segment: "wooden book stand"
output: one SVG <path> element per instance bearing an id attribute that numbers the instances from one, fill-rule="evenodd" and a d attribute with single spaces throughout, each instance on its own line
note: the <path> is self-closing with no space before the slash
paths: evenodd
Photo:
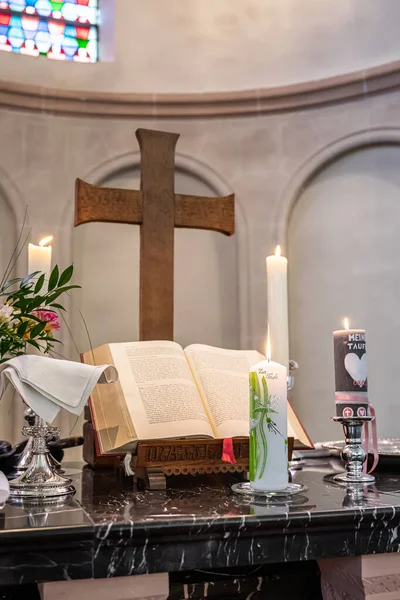
<path id="1" fill-rule="evenodd" d="M 134 472 L 134 479 L 135 483 L 143 482 L 146 489 L 158 490 L 167 488 L 167 477 L 179 475 L 197 475 L 227 473 L 247 473 L 249 469 L 249 438 L 234 438 L 233 444 L 236 463 L 232 464 L 222 460 L 223 440 L 202 440 L 198 439 L 182 440 L 156 440 L 148 442 L 138 442 L 137 446 L 131 461 L 131 468 Z M 117 469 L 121 467 L 122 456 L 97 456 L 95 448 L 95 434 L 92 423 L 89 421 L 84 424 L 84 434 L 85 440 L 83 458 L 92 468 L 113 468 Z M 294 446 L 294 438 L 288 437 L 288 459 L 291 460 Z"/>
<path id="2" fill-rule="evenodd" d="M 143 481 L 146 488 L 153 490 L 167 489 L 167 477 L 178 475 L 197 475 L 227 473 L 242 473 L 246 474 L 249 470 L 249 438 L 235 438 L 233 442 L 236 464 L 231 464 L 222 460 L 223 440 L 174 440 L 145 442 L 138 442 L 136 454 L 132 457 L 131 466 L 135 473 L 134 478 L 136 482 Z M 294 439 L 289 437 L 288 444 L 289 460 L 292 456 Z"/>

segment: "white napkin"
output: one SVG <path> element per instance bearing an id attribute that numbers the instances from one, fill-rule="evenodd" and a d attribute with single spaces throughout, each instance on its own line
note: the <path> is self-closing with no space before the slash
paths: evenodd
<path id="1" fill-rule="evenodd" d="M 8 480 L 4 473 L 0 471 L 0 508 L 2 508 L 7 500 L 10 494 L 10 489 Z"/>
<path id="2" fill-rule="evenodd" d="M 117 381 L 118 373 L 114 366 L 105 365 L 93 366 L 77 362 L 55 359 L 33 355 L 24 355 L 0 364 L 0 399 L 10 382 L 25 402 L 37 414 L 50 424 L 56 417 L 62 408 L 76 415 L 81 414 L 93 389 L 97 383 L 109 383 Z"/>

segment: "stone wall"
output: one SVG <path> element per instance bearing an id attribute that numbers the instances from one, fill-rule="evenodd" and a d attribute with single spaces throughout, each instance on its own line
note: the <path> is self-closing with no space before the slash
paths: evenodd
<path id="1" fill-rule="evenodd" d="M 77 278 L 84 288 L 68 304 L 77 349 L 65 333 L 63 353 L 76 358 L 89 344 L 77 309 L 83 310 L 94 344 L 137 337 L 138 256 L 138 231 L 134 226 L 93 224 L 73 230 L 74 183 L 76 176 L 101 185 L 138 186 L 138 146 L 133 132 L 140 126 L 178 132 L 176 189 L 181 192 L 220 195 L 236 192 L 236 235 L 231 239 L 212 232 L 180 230 L 176 235 L 176 295 L 175 338 L 184 345 L 195 341 L 231 347 L 264 349 L 266 333 L 266 291 L 265 258 L 279 242 L 289 257 L 291 354 L 300 364 L 294 395 L 295 405 L 314 439 L 342 437 L 340 430 L 328 420 L 333 410 L 333 378 L 331 333 L 347 315 L 357 326 L 367 328 L 371 398 L 377 408 L 380 436 L 397 435 L 395 353 L 400 324 L 396 309 L 400 280 L 397 255 L 400 249 L 397 233 L 399 217 L 399 78 L 397 66 L 378 73 L 372 83 L 357 73 L 357 94 L 338 95 L 335 82 L 326 86 L 317 105 L 304 109 L 304 100 L 316 88 L 303 82 L 344 74 L 397 59 L 397 25 L 400 7 L 396 0 L 351 0 L 294 2 L 229 0 L 171 2 L 163 14 L 164 0 L 116 0 L 115 61 L 88 65 L 63 64 L 0 52 L 0 66 L 5 83 L 0 83 L 0 265 L 5 263 L 28 204 L 32 242 L 47 234 L 54 234 L 54 261 L 64 266 L 74 259 Z M 122 92 L 164 93 L 177 92 L 240 90 L 261 87 L 291 99 L 290 107 L 258 107 L 256 91 L 253 104 L 236 116 L 233 109 L 224 116 L 192 118 L 178 106 L 166 103 L 166 117 L 157 118 L 157 101 L 148 105 L 149 118 L 115 116 Z M 46 109 L 47 86 L 53 87 L 55 95 L 77 90 L 74 101 L 85 107 L 85 94 L 91 94 L 91 106 L 104 105 L 103 116 L 81 115 L 57 103 L 57 112 Z M 24 98 L 24 86 L 34 84 L 38 91 L 30 110 L 16 109 L 13 100 Z M 95 96 L 100 90 L 111 93 L 114 110 L 107 114 L 107 99 Z M 296 82 L 302 86 L 302 92 L 279 88 L 269 87 Z M 27 254 L 20 255 L 18 275 L 27 272 Z M 195 106 L 203 94 L 186 95 L 188 106 Z M 7 96 L 9 83 L 20 86 L 15 96 Z M 70 433 L 72 421 L 64 419 L 64 434 Z M 296 109 L 297 92 L 302 99 Z"/>
<path id="2" fill-rule="evenodd" d="M 363 69 L 399 59 L 398 28 L 400 4 L 395 0 L 279 0 L 146 0 L 102 0 L 101 62 L 92 65 L 25 60 L 27 57 L 0 52 L 0 73 L 3 80 L 74 90 L 132 93 L 180 93 L 230 91 L 272 87 L 313 80 Z"/>
<path id="3" fill-rule="evenodd" d="M 180 166 L 177 187 L 212 194 L 235 191 L 237 202 L 237 233 L 232 239 L 208 232 L 180 231 L 177 237 L 177 340 L 183 343 L 198 342 L 264 349 L 266 326 L 266 295 L 265 258 L 279 242 L 289 254 L 290 270 L 292 353 L 301 366 L 295 397 L 295 404 L 314 438 L 341 436 L 327 416 L 333 411 L 331 331 L 340 324 L 338 320 L 349 311 L 355 324 L 369 331 L 371 399 L 377 407 L 381 435 L 395 435 L 396 385 L 393 360 L 388 362 L 380 350 L 385 339 L 389 354 L 395 347 L 399 323 L 395 308 L 400 275 L 397 268 L 399 204 L 395 201 L 398 191 L 399 91 L 308 111 L 238 118 L 199 120 L 139 120 L 96 119 L 7 111 L 0 112 L 2 139 L 0 152 L 2 200 L 15 212 L 14 222 L 20 224 L 24 204 L 28 203 L 33 242 L 43 234 L 54 233 L 54 260 L 65 265 L 74 258 L 84 291 L 77 293 L 75 303 L 83 307 L 96 341 L 123 337 L 125 319 L 127 337 L 135 336 L 138 263 L 134 229 L 127 226 L 88 225 L 73 231 L 74 179 L 78 176 L 96 183 L 136 185 L 138 155 L 134 131 L 138 125 L 180 132 L 177 162 Z M 342 248 L 360 245 L 369 249 L 369 255 L 351 254 L 341 263 L 342 275 L 339 286 L 332 263 L 320 247 L 325 238 L 330 240 L 328 248 L 341 250 L 340 222 L 355 235 Z M 369 242 L 373 238 L 379 242 L 379 260 L 375 261 Z M 82 346 L 81 324 L 74 320 L 74 328 Z M 26 270 L 26 257 L 20 257 L 19 272 Z M 348 282 L 356 290 L 348 303 Z M 317 285 L 320 271 L 331 275 Z M 342 158 L 350 153 L 359 153 L 358 159 Z M 112 292 L 109 307 L 102 296 Z M 358 315 L 355 300 L 364 300 Z M 376 316 L 384 312 L 386 318 L 378 323 Z M 111 301 L 115 289 L 119 290 L 117 300 Z M 318 318 L 324 318 L 324 328 L 320 329 Z M 364 148 L 373 146 L 373 153 L 366 153 Z M 317 209 L 319 196 L 324 210 Z M 311 214 L 314 225 L 309 224 L 307 214 Z M 385 247 L 385 231 L 390 238 Z M 349 227 L 349 214 L 355 225 Z M 120 252 L 114 252 L 118 241 Z M 311 345 L 309 336 L 317 340 Z"/>

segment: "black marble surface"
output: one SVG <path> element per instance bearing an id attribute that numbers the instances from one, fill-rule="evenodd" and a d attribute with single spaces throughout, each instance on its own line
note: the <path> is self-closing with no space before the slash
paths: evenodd
<path id="1" fill-rule="evenodd" d="M 87 467 L 79 469 L 64 465 L 73 477 L 77 490 L 75 498 L 64 506 L 25 507 L 6 505 L 0 512 L 0 586 L 40 581 L 121 576 L 158 572 L 213 571 L 351 555 L 400 551 L 400 474 L 385 473 L 377 476 L 377 484 L 356 493 L 333 484 L 325 478 L 341 467 L 337 461 L 315 460 L 306 462 L 302 470 L 293 472 L 293 479 L 308 486 L 308 491 L 291 503 L 274 506 L 253 503 L 232 493 L 227 480 L 211 479 L 202 480 L 185 477 L 174 480 L 172 490 L 154 492 L 132 491 L 131 481 L 111 473 L 93 472 Z"/>

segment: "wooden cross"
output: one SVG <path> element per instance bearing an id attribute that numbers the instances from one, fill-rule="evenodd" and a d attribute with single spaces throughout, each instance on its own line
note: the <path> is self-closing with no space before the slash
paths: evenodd
<path id="1" fill-rule="evenodd" d="M 141 191 L 96 187 L 77 178 L 76 183 L 75 226 L 91 222 L 113 222 L 133 224 L 140 224 L 140 271 L 139 336 L 140 340 L 166 339 L 173 340 L 173 293 L 174 271 L 174 227 L 181 227 L 212 230 L 231 236 L 234 232 L 234 194 L 224 197 L 204 197 L 192 195 L 174 194 L 174 175 L 175 147 L 180 134 L 142 129 L 138 129 L 136 133 L 141 153 Z"/>

